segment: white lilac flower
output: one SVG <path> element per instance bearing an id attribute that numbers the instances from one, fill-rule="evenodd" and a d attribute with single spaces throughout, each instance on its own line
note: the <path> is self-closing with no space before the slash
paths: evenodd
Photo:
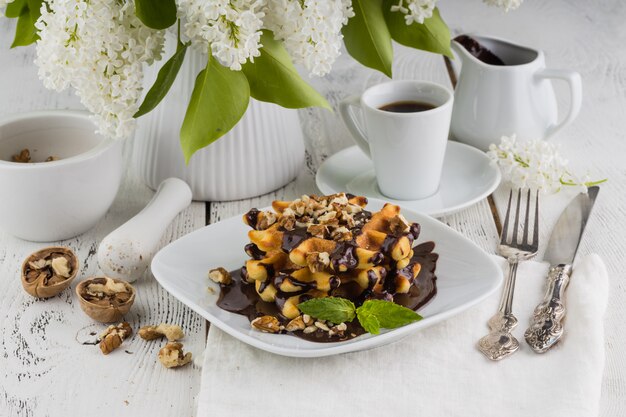
<path id="1" fill-rule="evenodd" d="M 590 182 L 587 176 L 580 178 L 575 176 L 567 170 L 568 161 L 561 156 L 557 145 L 541 140 L 518 142 L 514 134 L 510 137 L 503 136 L 499 145 L 491 144 L 487 154 L 493 163 L 499 166 L 505 181 L 508 181 L 517 188 L 529 188 L 538 190 L 544 193 L 556 193 L 565 185 L 578 187 L 584 193 L 588 187 L 605 181 Z"/>
<path id="2" fill-rule="evenodd" d="M 421 24 L 423 23 L 425 19 L 432 17 L 433 11 L 437 0 L 399 0 L 398 4 L 392 6 L 390 11 L 404 13 L 406 24 L 409 25 L 415 22 Z"/>
<path id="3" fill-rule="evenodd" d="M 177 0 L 179 15 L 185 19 L 184 34 L 191 40 L 193 45 L 206 54 L 210 45 L 212 55 L 216 57 L 222 64 L 233 70 L 240 70 L 242 65 L 260 55 L 260 39 L 262 32 L 265 3 L 265 0 Z"/>
<path id="4" fill-rule="evenodd" d="M 522 4 L 523 0 L 483 0 L 483 2 L 490 6 L 494 6 L 502 8 L 507 12 L 511 10 L 515 10 L 516 9 Z"/>
<path id="5" fill-rule="evenodd" d="M 268 5 L 266 13 L 265 26 L 274 32 L 276 38 L 283 41 L 285 47 L 295 62 L 303 64 L 313 75 L 322 76 L 330 71 L 334 62 L 340 54 L 343 37 L 341 32 L 342 28 L 354 14 L 352 8 L 351 0 L 268 0 Z"/>
<path id="6" fill-rule="evenodd" d="M 50 0 L 41 9 L 42 15 L 36 24 L 40 38 L 37 42 L 37 55 L 35 62 L 39 68 L 39 76 L 47 88 L 58 90 L 73 87 L 85 107 L 93 114 L 100 133 L 108 137 L 123 138 L 131 136 L 134 130 L 135 121 L 133 117 L 138 108 L 142 93 L 143 65 L 160 59 L 164 40 L 164 33 L 147 28 L 135 15 L 133 2 L 128 0 Z"/>

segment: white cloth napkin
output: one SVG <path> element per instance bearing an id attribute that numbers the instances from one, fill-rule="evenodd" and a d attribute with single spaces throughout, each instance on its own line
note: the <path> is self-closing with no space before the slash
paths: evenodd
<path id="1" fill-rule="evenodd" d="M 598 413 L 604 358 L 604 335 L 603 320 L 608 294 L 608 280 L 605 267 L 600 257 L 591 254 L 576 264 L 566 296 L 567 316 L 564 339 L 545 354 L 534 354 L 522 338 L 533 309 L 542 298 L 548 265 L 530 261 L 520 264 L 513 308 L 520 322 L 513 334 L 520 340 L 520 351 L 499 362 L 490 362 L 476 348 L 476 341 L 487 332 L 486 322 L 497 309 L 500 291 L 481 304 L 446 321 L 416 333 L 396 343 L 372 350 L 318 359 L 299 359 L 283 357 L 252 348 L 214 327 L 209 332 L 198 401 L 198 417 L 219 416 L 291 417 L 350 416 L 405 416 L 452 417 L 459 416 L 504 417 L 594 417 Z"/>

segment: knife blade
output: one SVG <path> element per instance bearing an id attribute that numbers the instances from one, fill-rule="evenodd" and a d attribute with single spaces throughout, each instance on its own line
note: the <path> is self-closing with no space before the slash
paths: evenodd
<path id="1" fill-rule="evenodd" d="M 589 187 L 587 194 L 580 194 L 571 201 L 560 216 L 551 234 L 544 258 L 551 266 L 547 279 L 546 291 L 542 302 L 535 308 L 530 326 L 526 331 L 524 336 L 530 347 L 537 353 L 543 353 L 550 349 L 561 337 L 563 333 L 563 322 L 566 312 L 563 296 L 568 284 L 574 260 L 588 220 L 599 191 L 599 186 Z"/>

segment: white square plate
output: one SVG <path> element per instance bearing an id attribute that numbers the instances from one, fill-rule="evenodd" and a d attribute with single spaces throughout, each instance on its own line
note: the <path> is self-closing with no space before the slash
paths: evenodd
<path id="1" fill-rule="evenodd" d="M 440 255 L 437 265 L 437 295 L 418 312 L 424 317 L 421 321 L 393 330 L 382 330 L 380 335 L 365 334 L 347 341 L 331 343 L 321 343 L 311 342 L 289 335 L 263 333 L 252 329 L 247 317 L 221 310 L 216 304 L 219 294 L 219 286 L 207 278 L 207 270 L 221 266 L 228 270 L 234 270 L 242 267 L 247 257 L 244 251 L 245 244 L 249 243 L 247 233 L 250 229 L 238 216 L 210 225 L 191 233 L 170 244 L 157 253 L 152 262 L 152 272 L 160 284 L 175 297 L 227 333 L 252 346 L 276 354 L 295 357 L 319 357 L 373 348 L 396 341 L 410 333 L 426 327 L 457 314 L 483 300 L 502 284 L 502 270 L 492 259 L 471 241 L 442 223 L 427 216 L 402 208 L 403 215 L 410 221 L 421 223 L 421 233 L 417 242 L 434 241 L 436 245 L 435 250 Z M 367 209 L 376 212 L 384 205 L 383 201 L 370 199 Z M 214 287 L 213 295 L 206 287 Z"/>

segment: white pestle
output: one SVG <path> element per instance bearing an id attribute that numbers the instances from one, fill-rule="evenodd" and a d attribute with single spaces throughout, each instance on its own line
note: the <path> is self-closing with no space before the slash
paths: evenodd
<path id="1" fill-rule="evenodd" d="M 132 282 L 140 278 L 148 267 L 165 230 L 177 214 L 189 206 L 192 200 L 192 193 L 187 183 L 177 178 L 168 178 L 161 183 L 152 199 L 143 210 L 104 238 L 98 249 L 98 262 L 101 270 L 106 276 Z"/>

